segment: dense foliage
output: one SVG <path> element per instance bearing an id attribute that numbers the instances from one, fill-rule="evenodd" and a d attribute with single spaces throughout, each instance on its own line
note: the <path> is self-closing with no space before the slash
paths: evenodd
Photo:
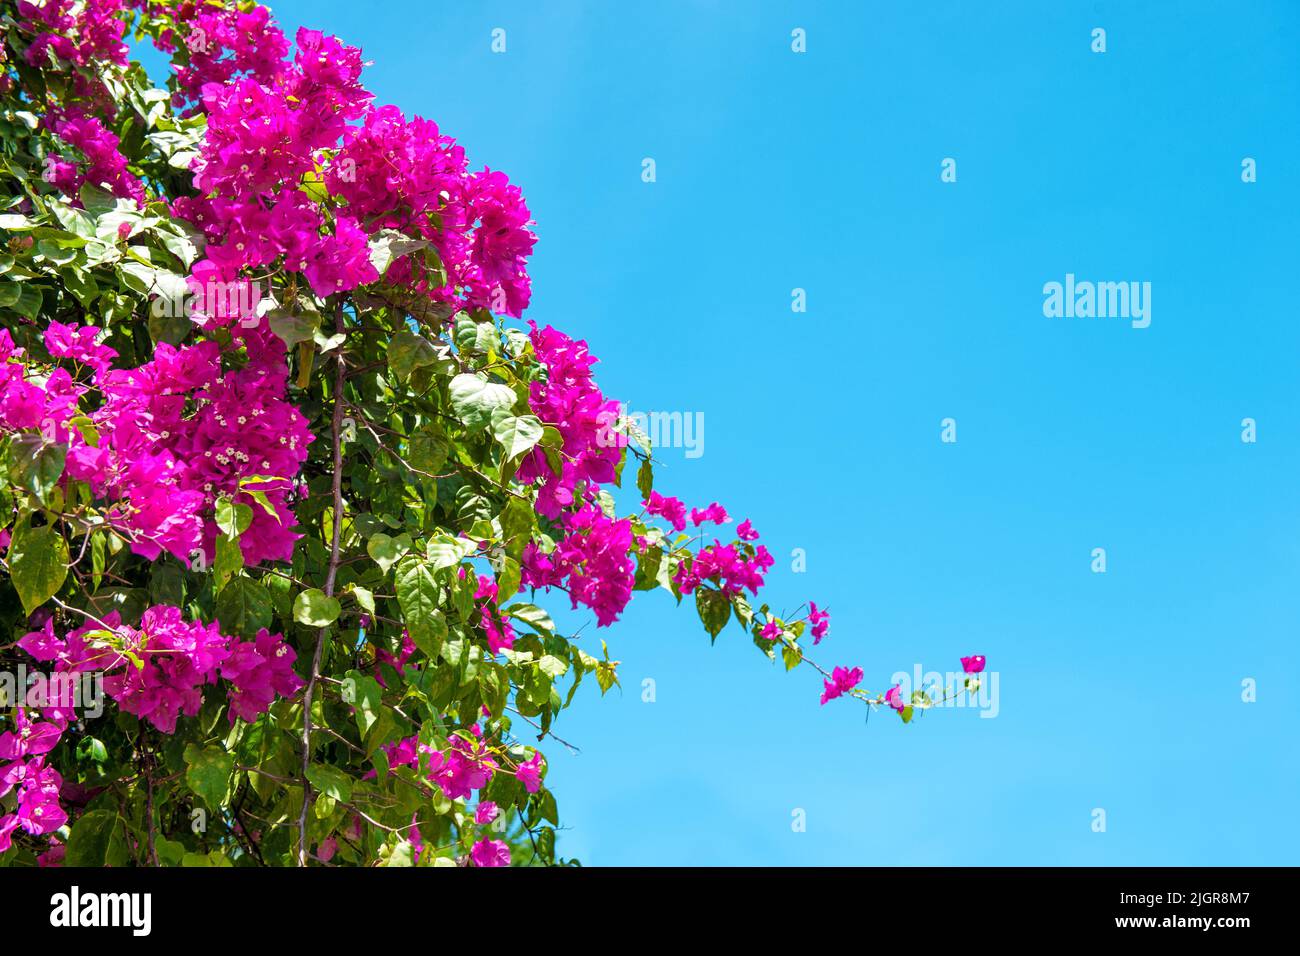
<path id="1" fill-rule="evenodd" d="M 788 621 L 755 600 L 774 561 L 748 520 L 718 539 L 732 519 L 719 503 L 693 509 L 653 488 L 653 449 L 595 384 L 587 343 L 519 320 L 528 303 L 532 221 L 520 190 L 498 171 L 472 171 L 463 150 L 434 123 L 376 104 L 361 84 L 361 51 L 310 29 L 289 40 L 254 3 L 4 0 L 0 163 L 0 634 L 0 663 L 11 680 L 0 728 L 0 861 L 124 865 L 494 865 L 556 862 L 557 810 L 540 745 L 588 677 L 605 693 L 619 678 L 606 646 L 561 633 L 542 603 L 555 594 L 610 626 L 636 592 L 662 590 L 691 603 L 713 639 L 734 619 L 764 655 L 822 673 L 822 703 L 844 695 L 910 716 L 931 699 L 863 691 L 861 668 L 821 669 L 804 652 L 827 635 L 830 616 L 815 604 Z M 157 89 L 128 50 L 147 42 L 171 57 L 169 89 Z M 641 509 L 620 516 L 613 489 L 634 484 Z M 107 698 L 100 714 L 88 704 L 98 686 Z"/>

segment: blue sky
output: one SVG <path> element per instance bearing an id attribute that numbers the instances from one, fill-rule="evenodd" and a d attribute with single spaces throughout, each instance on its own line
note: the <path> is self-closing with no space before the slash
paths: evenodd
<path id="1" fill-rule="evenodd" d="M 1296 308 L 1300 7 L 1289 3 L 826 3 L 722 2 L 382 3 L 288 0 L 273 5 L 284 26 L 314 25 L 363 46 L 377 98 L 436 120 L 481 165 L 502 169 L 523 187 L 537 224 L 532 318 L 590 340 L 604 389 L 637 409 L 704 413 L 704 455 L 665 450 L 660 489 L 752 519 L 777 557 L 767 598 L 791 609 L 810 597 L 833 611 L 821 661 L 862 665 L 874 690 L 900 669 L 951 670 L 961 654 L 984 653 L 999 676 L 999 714 L 938 709 L 910 727 L 842 700 L 820 708 L 815 674 L 772 667 L 733 626 L 711 648 L 692 611 L 661 594 L 640 596 L 607 638 L 622 664 L 623 693 L 586 690 L 555 729 L 582 748 L 578 757 L 551 743 L 549 780 L 567 825 L 560 849 L 590 864 L 1288 864 L 1299 854 L 1295 640 L 1300 622 L 1300 405 Z M 1151 282 L 1151 323 L 1043 316 L 1043 283 L 1078 279 Z M 957 443 L 940 442 L 941 419 L 957 420 Z M 1258 182 L 1241 182 L 1242 158 L 1257 160 Z M 1240 441 L 1244 417 L 1257 420 L 1258 442 Z M 793 28 L 807 30 L 807 53 L 791 52 Z M 1106 29 L 1106 53 L 1090 51 L 1092 28 Z M 807 290 L 807 313 L 791 312 L 793 288 Z M 957 182 L 939 181 L 945 157 L 957 160 Z M 1095 547 L 1107 549 L 1107 573 L 1090 570 Z M 657 182 L 641 182 L 644 157 L 656 159 Z M 495 27 L 506 29 L 506 53 L 490 52 Z M 791 571 L 791 549 L 806 550 L 806 572 Z M 1257 681 L 1257 702 L 1242 702 L 1244 679 Z M 1092 832 L 1094 808 L 1106 810 L 1106 833 Z M 656 702 L 642 702 L 642 679 L 655 680 Z M 794 809 L 806 811 L 806 832 L 791 829 Z"/>

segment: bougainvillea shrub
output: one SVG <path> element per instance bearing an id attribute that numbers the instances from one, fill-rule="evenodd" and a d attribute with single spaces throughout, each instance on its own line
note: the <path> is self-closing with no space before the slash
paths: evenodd
<path id="1" fill-rule="evenodd" d="M 822 705 L 842 697 L 910 719 L 935 701 L 924 692 L 865 691 L 861 667 L 816 664 L 807 652 L 829 636 L 830 612 L 814 602 L 783 620 L 760 597 L 774 560 L 749 520 L 735 521 L 720 502 L 686 503 L 654 487 L 654 449 L 599 388 L 587 343 L 526 319 L 535 228 L 523 194 L 501 171 L 477 166 L 438 124 L 377 102 L 364 86 L 362 51 L 320 31 L 284 35 L 266 8 L 249 3 L 5 0 L 0 127 L 0 621 L 3 631 L 0 733 L 0 860 L 11 865 L 500 865 L 556 862 L 558 807 L 547 781 L 546 747 L 555 721 L 585 683 L 605 692 L 618 682 L 617 663 L 600 637 L 638 592 L 662 592 L 697 615 L 710 637 L 741 633 L 785 669 L 817 672 Z M 594 615 L 596 627 L 582 639 L 562 633 L 545 607 L 556 603 Z M 167 89 L 156 88 L 130 52 L 149 44 L 171 59 Z M 969 657 L 960 694 L 976 686 L 985 659 Z"/>

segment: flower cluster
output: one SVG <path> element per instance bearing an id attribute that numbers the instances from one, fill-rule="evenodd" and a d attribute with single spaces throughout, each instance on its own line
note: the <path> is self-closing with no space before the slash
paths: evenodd
<path id="1" fill-rule="evenodd" d="M 188 62 L 178 69 L 179 98 L 193 98 L 208 120 L 205 142 L 194 168 L 194 183 L 201 195 L 178 200 L 175 210 L 202 228 L 208 237 L 206 272 L 226 281 L 236 281 L 241 270 L 275 265 L 304 275 L 314 292 L 323 298 L 378 279 L 369 244 L 382 230 L 400 230 L 422 253 L 401 255 L 390 267 L 389 282 L 455 308 L 492 308 L 518 317 L 529 302 L 530 287 L 525 264 L 535 241 L 522 192 L 497 171 L 469 172 L 462 149 L 425 119 L 407 120 L 395 107 L 375 107 L 360 80 L 363 65 L 360 50 L 314 30 L 298 30 L 293 60 L 284 60 L 290 45 L 269 16 L 256 6 L 247 11 L 209 9 L 194 17 L 185 39 Z M 174 38 L 166 35 L 159 44 L 174 47 Z"/>
<path id="2" fill-rule="evenodd" d="M 419 743 L 414 736 L 382 746 L 391 768 L 405 766 L 414 769 L 436 786 L 449 799 L 467 799 L 487 785 L 500 766 L 479 725 L 475 724 L 468 728 L 468 736 L 457 734 L 450 737 L 446 750 Z M 514 775 L 530 794 L 540 790 L 544 765 L 541 753 L 536 750 L 532 756 L 516 765 Z M 477 823 L 489 823 L 497 814 L 497 806 L 490 802 L 481 802 L 476 813 Z"/>
<path id="3" fill-rule="evenodd" d="M 479 841 L 472 847 L 470 857 L 474 867 L 506 867 L 510 865 L 511 855 L 508 845 L 503 842 L 489 839 L 484 839 Z"/>
<path id="4" fill-rule="evenodd" d="M 613 429 L 620 408 L 616 400 L 606 399 L 594 381 L 590 370 L 597 360 L 590 354 L 586 341 L 576 341 L 550 326 L 540 329 L 532 322 L 530 339 L 539 362 L 545 369 L 545 379 L 530 383 L 529 405 L 540 420 L 558 429 L 562 439 L 561 473 L 553 472 L 542 449 L 534 448 L 520 464 L 515 477 L 524 483 L 542 479 L 536 503 L 538 513 L 556 519 L 563 510 L 595 494 L 597 485 L 613 482 L 627 439 Z"/>
<path id="5" fill-rule="evenodd" d="M 29 63 L 36 66 L 47 65 L 49 53 L 78 66 L 88 66 L 101 61 L 126 66 L 127 47 L 122 38 L 127 24 L 120 16 L 128 4 L 122 0 L 18 0 L 17 9 L 19 16 L 36 35 L 25 54 Z"/>
<path id="6" fill-rule="evenodd" d="M 74 110 L 65 115 L 53 115 L 49 127 L 58 138 L 81 153 L 84 160 L 84 168 L 61 154 L 51 154 L 47 159 L 47 179 L 63 192 L 75 198 L 84 182 L 100 187 L 119 197 L 134 199 L 139 205 L 145 202 L 144 186 L 138 178 L 129 171 L 127 161 L 120 151 L 120 139 L 97 117 Z"/>
<path id="7" fill-rule="evenodd" d="M 63 778 L 54 769 L 46 765 L 46 756 L 58 742 L 64 729 L 62 725 L 53 721 L 32 721 L 23 708 L 16 708 L 13 719 L 13 730 L 0 734 L 0 798 L 17 789 L 16 810 L 0 817 L 0 853 L 9 849 L 14 831 L 20 828 L 31 836 L 48 834 L 62 827 L 68 818 L 58 800 Z"/>
<path id="8" fill-rule="evenodd" d="M 682 594 L 690 594 L 705 581 L 714 581 L 725 594 L 736 595 L 747 589 L 754 595 L 763 585 L 765 576 L 772 566 L 775 560 L 765 546 L 726 544 L 717 541 L 703 548 L 691 559 L 683 561 L 678 567 L 674 580 Z"/>
<path id="9" fill-rule="evenodd" d="M 837 666 L 833 670 L 831 678 L 825 681 L 820 701 L 822 705 L 833 699 L 837 698 L 850 691 L 860 683 L 864 676 L 863 671 L 860 667 L 849 668 Z"/>
<path id="10" fill-rule="evenodd" d="M 480 574 L 474 600 L 484 602 L 480 608 L 480 624 L 492 654 L 497 654 L 504 650 L 513 648 L 515 633 L 511 625 L 496 609 L 498 587 L 494 578 Z"/>
<path id="11" fill-rule="evenodd" d="M 678 532 L 684 531 L 686 527 L 686 508 L 684 503 L 676 497 L 665 496 L 656 491 L 652 490 L 648 499 L 642 503 L 648 514 L 663 518 Z"/>
<path id="12" fill-rule="evenodd" d="M 184 24 L 184 35 L 181 39 L 186 61 L 174 66 L 178 91 L 173 101 L 175 106 L 185 106 L 199 100 L 204 86 L 210 83 L 225 84 L 240 76 L 250 76 L 262 83 L 271 84 L 280 73 L 289 50 L 288 40 L 275 24 L 268 9 L 257 4 L 247 9 L 221 7 L 186 0 L 176 12 L 177 20 Z M 159 37 L 158 46 L 168 53 L 178 52 L 176 38 L 169 30 Z"/>
<path id="13" fill-rule="evenodd" d="M 54 662 L 56 673 L 103 672 L 105 692 L 125 711 L 146 720 L 165 733 L 173 733 L 180 715 L 196 716 L 202 704 L 202 688 L 223 679 L 228 685 L 229 719 L 255 720 L 268 709 L 277 694 L 286 697 L 296 694 L 304 684 L 292 668 L 297 654 L 280 636 L 261 630 L 251 642 L 222 635 L 217 625 L 185 621 L 179 608 L 162 605 L 146 609 L 137 628 L 122 624 L 117 611 L 68 633 L 64 639 L 56 637 L 50 617 L 41 630 L 28 633 L 18 641 L 19 646 L 37 660 Z"/>
<path id="14" fill-rule="evenodd" d="M 812 625 L 811 631 L 814 639 L 814 645 L 818 644 L 829 631 L 829 610 L 819 609 L 815 602 L 810 602 L 809 620 Z"/>
<path id="15" fill-rule="evenodd" d="M 62 143 L 80 153 L 81 158 L 54 151 L 47 154 L 43 178 L 74 199 L 85 182 L 103 188 L 115 195 L 144 203 L 145 194 L 142 182 L 129 171 L 117 137 L 100 117 L 112 118 L 113 105 L 103 83 L 75 70 L 68 77 L 69 92 L 63 105 L 48 111 L 42 122 Z M 126 66 L 128 49 L 122 38 L 127 27 L 125 0 L 18 0 L 16 22 L 33 37 L 24 54 L 28 63 L 41 69 L 51 65 L 53 57 L 79 67 Z"/>
<path id="16" fill-rule="evenodd" d="M 220 495 L 266 503 L 253 508 L 252 523 L 239 539 L 246 563 L 289 558 L 297 536 L 287 499 L 313 436 L 303 415 L 285 397 L 287 374 L 282 343 L 265 328 L 236 328 L 240 367 L 225 368 L 227 356 L 213 340 L 178 349 L 160 342 L 151 361 L 131 370 L 111 369 L 116 352 L 96 342 L 99 329 L 50 323 L 45 334 L 45 346 L 55 360 L 64 359 L 73 368 L 55 367 L 40 385 L 6 330 L 0 330 L 0 430 L 40 429 L 47 439 L 68 445 L 66 476 L 88 483 L 97 496 L 116 503 L 108 518 L 131 540 L 133 551 L 151 559 L 166 551 L 186 561 L 198 550 L 210 561 L 215 551 L 214 505 Z M 81 411 L 80 402 L 92 390 L 75 376 L 84 365 L 102 402 L 97 409 Z M 70 423 L 75 419 L 89 422 L 85 430 Z"/>
<path id="17" fill-rule="evenodd" d="M 614 519 L 604 514 L 596 504 L 586 504 L 566 518 L 567 533 L 552 552 L 546 553 L 530 542 L 524 552 L 522 578 L 528 586 L 547 588 L 560 584 L 567 588 L 574 608 L 581 604 L 596 611 L 598 626 L 607 626 L 616 621 L 631 599 L 635 581 L 634 538 L 630 519 Z"/>

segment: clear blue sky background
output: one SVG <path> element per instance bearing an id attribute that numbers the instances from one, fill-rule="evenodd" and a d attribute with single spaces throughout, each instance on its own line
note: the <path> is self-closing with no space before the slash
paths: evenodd
<path id="1" fill-rule="evenodd" d="M 816 675 L 773 668 L 734 627 L 712 649 L 692 613 L 660 594 L 640 597 L 608 638 L 622 664 L 623 694 L 585 691 L 556 729 L 582 748 L 575 758 L 552 743 L 550 779 L 567 825 L 560 848 L 590 864 L 1277 864 L 1298 861 L 1296 636 L 1300 617 L 1300 400 L 1295 289 L 1300 201 L 1300 7 L 1292 3 L 1086 3 L 466 2 L 283 0 L 273 6 L 286 27 L 317 26 L 363 46 L 377 98 L 433 119 L 464 144 L 474 165 L 504 169 L 524 189 L 538 224 L 531 317 L 590 340 L 604 389 L 638 409 L 704 412 L 705 456 L 664 452 L 663 490 L 751 517 L 778 558 L 769 598 L 792 608 L 811 596 L 834 613 L 825 662 L 862 664 L 874 689 L 897 670 L 952 668 L 960 654 L 984 653 L 1000 676 L 1000 715 L 936 710 L 911 727 L 844 701 L 819 708 Z M 1151 281 L 1152 325 L 1042 316 L 1042 285 L 1070 272 L 1082 279 Z M 957 419 L 958 443 L 940 443 L 941 418 Z M 958 183 L 940 183 L 942 158 L 958 160 Z M 1092 548 L 1108 549 L 1108 573 L 1091 573 Z M 1258 444 L 1242 444 L 1240 421 L 1258 420 Z M 1244 156 L 1258 160 L 1258 183 L 1240 182 Z M 790 52 L 792 28 L 807 29 L 808 53 Z M 1090 52 L 1091 28 L 1107 29 L 1107 53 Z M 792 288 L 807 289 L 808 313 L 791 313 Z M 490 52 L 492 28 L 507 29 L 507 53 Z M 1241 702 L 1242 679 L 1258 681 L 1258 703 Z M 656 159 L 658 182 L 641 182 L 642 158 Z M 807 551 L 807 573 L 791 573 L 794 547 Z M 1092 832 L 1092 809 L 1107 810 L 1107 832 Z M 640 682 L 655 679 L 657 702 L 642 703 Z M 793 809 L 806 810 L 807 832 L 792 832 Z"/>

